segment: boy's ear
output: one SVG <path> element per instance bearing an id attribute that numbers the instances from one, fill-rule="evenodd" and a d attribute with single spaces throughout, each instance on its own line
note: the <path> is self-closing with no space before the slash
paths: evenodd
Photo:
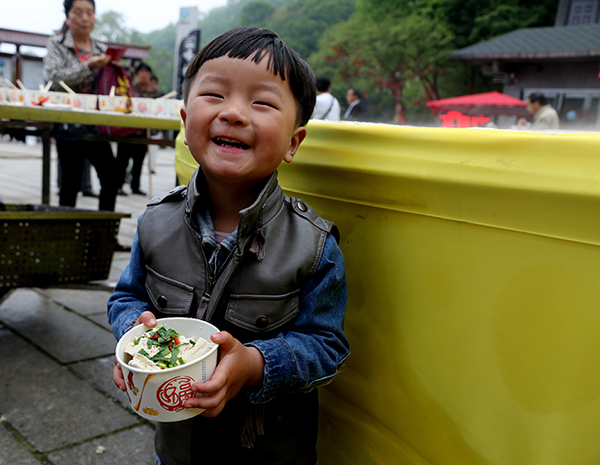
<path id="1" fill-rule="evenodd" d="M 307 133 L 305 126 L 298 126 L 294 131 L 287 151 L 283 159 L 286 163 L 291 163 L 296 152 L 298 148 L 305 138 Z"/>
<path id="2" fill-rule="evenodd" d="M 181 116 L 185 129 L 187 115 L 185 109 L 185 107 L 182 107 L 180 111 L 180 116 Z M 184 140 L 184 144 L 187 145 L 188 145 L 187 140 L 187 135 L 186 137 Z M 187 134 L 187 132 L 185 133 Z"/>

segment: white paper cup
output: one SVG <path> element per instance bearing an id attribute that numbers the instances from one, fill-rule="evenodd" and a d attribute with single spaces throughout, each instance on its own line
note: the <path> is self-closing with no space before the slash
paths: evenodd
<path id="1" fill-rule="evenodd" d="M 58 103 L 62 105 L 66 105 L 70 107 L 74 107 L 74 102 L 76 97 L 77 99 L 77 94 L 72 94 L 67 92 L 63 93 L 61 92 L 59 98 L 60 101 Z"/>
<path id="2" fill-rule="evenodd" d="M 10 104 L 17 105 L 26 105 L 27 97 L 27 92 L 19 89 L 9 89 L 8 94 L 8 99 Z"/>
<path id="3" fill-rule="evenodd" d="M 110 97 L 106 95 L 98 95 L 98 110 L 101 111 L 114 111 L 115 106 L 114 97 Z"/>
<path id="4" fill-rule="evenodd" d="M 113 111 L 120 113 L 131 113 L 131 105 L 128 98 L 124 96 L 115 96 L 114 98 L 113 96 L 114 102 L 114 109 Z"/>
<path id="5" fill-rule="evenodd" d="M 169 117 L 180 118 L 180 111 L 183 106 L 183 101 L 175 99 L 162 99 L 165 103 L 165 116 Z"/>
<path id="6" fill-rule="evenodd" d="M 174 368 L 170 368 L 158 371 L 150 371 L 142 370 L 128 366 L 124 359 L 124 350 L 128 343 L 140 336 L 149 328 L 143 325 L 138 325 L 127 332 L 119 341 L 116 348 L 116 357 L 122 369 L 127 388 L 127 393 L 131 407 L 140 416 L 149 420 L 160 422 L 174 422 L 191 418 L 203 412 L 203 409 L 187 409 L 183 406 L 186 400 L 194 395 L 191 389 L 192 384 L 199 382 L 205 382 L 210 379 L 217 365 L 218 351 L 218 345 L 214 346 L 209 352 L 202 357 Z M 208 322 L 197 319 L 172 317 L 157 320 L 157 326 L 162 324 L 169 329 L 173 329 L 183 336 L 190 338 L 203 338 L 210 342 L 210 335 L 219 332 L 217 328 Z"/>
<path id="7" fill-rule="evenodd" d="M 74 109 L 88 111 L 92 111 L 96 110 L 97 106 L 97 95 L 91 94 L 77 94 L 72 96 L 72 103 L 71 105 Z"/>
<path id="8" fill-rule="evenodd" d="M 166 111 L 165 99 L 158 98 L 154 100 L 154 112 L 156 116 L 161 117 L 165 115 Z"/>
<path id="9" fill-rule="evenodd" d="M 123 113 L 130 113 L 131 108 L 128 109 L 127 101 L 128 101 L 127 97 L 123 96 L 116 96 L 98 95 L 98 107 L 100 111 L 114 112 Z"/>
<path id="10" fill-rule="evenodd" d="M 26 103 L 27 106 L 42 106 L 50 101 L 50 96 L 48 92 L 36 91 L 30 91 Z"/>
<path id="11" fill-rule="evenodd" d="M 146 98 L 132 97 L 131 102 L 132 100 L 132 111 L 134 114 L 145 115 L 149 115 L 156 114 L 154 103 L 154 99 L 150 98 Z"/>

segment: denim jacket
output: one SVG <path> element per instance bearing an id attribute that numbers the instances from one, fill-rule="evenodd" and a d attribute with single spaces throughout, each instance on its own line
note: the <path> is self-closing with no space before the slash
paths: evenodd
<path id="1" fill-rule="evenodd" d="M 349 345 L 343 331 L 346 302 L 346 286 L 343 256 L 334 237 L 329 233 L 325 241 L 321 257 L 315 272 L 304 284 L 299 294 L 300 311 L 294 321 L 278 333 L 268 333 L 268 339 L 258 334 L 255 340 L 241 340 L 244 344 L 256 347 L 263 355 L 265 362 L 262 387 L 250 395 L 251 402 L 265 402 L 282 393 L 291 392 L 307 392 L 332 380 L 349 353 Z M 147 310 L 160 317 L 160 311 L 148 296 L 146 282 L 148 277 L 145 258 L 137 233 L 132 246 L 131 260 L 122 275 L 108 303 L 108 318 L 117 339 L 131 328 L 141 313 Z M 200 209 L 196 216 L 203 244 L 214 244 L 214 232 L 210 218 L 205 209 Z M 223 242 L 220 250 L 213 248 L 208 266 L 219 261 L 218 255 L 229 249 L 231 254 L 236 253 L 238 233 L 237 229 Z M 278 186 L 275 172 L 261 195 L 285 197 Z M 189 183 L 194 185 L 196 178 L 201 185 L 203 180 L 201 173 Z M 191 194 L 180 189 L 182 201 Z M 196 205 L 190 205 L 187 209 L 196 210 Z M 178 316 L 195 316 L 192 308 L 191 314 Z M 278 270 L 272 270 L 275 276 Z"/>
<path id="2" fill-rule="evenodd" d="M 157 454 L 165 464 L 208 464 L 227 463 L 264 464 L 315 463 L 318 419 L 317 388 L 331 381 L 349 353 L 349 345 L 343 330 L 346 302 L 346 282 L 343 256 L 331 231 L 331 223 L 324 221 L 304 202 L 286 197 L 278 186 L 276 172 L 269 178 L 254 204 L 241 211 L 239 227 L 216 247 L 214 230 L 207 206 L 202 171 L 197 169 L 187 189 L 180 187 L 161 199 L 153 199 L 140 219 L 132 247 L 131 259 L 108 302 L 108 318 L 117 339 L 131 328 L 141 313 L 147 310 L 159 317 L 173 314 L 207 319 L 218 327 L 229 331 L 244 344 L 258 348 L 265 361 L 262 385 L 244 388 L 216 418 L 195 417 L 187 421 L 157 424 L 155 442 Z"/>

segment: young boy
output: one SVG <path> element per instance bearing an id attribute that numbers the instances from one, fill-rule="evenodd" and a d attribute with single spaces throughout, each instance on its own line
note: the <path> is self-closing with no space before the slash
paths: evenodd
<path id="1" fill-rule="evenodd" d="M 220 361 L 211 380 L 192 385 L 196 396 L 186 401 L 186 407 L 207 409 L 202 415 L 182 422 L 157 424 L 155 442 L 157 454 L 164 464 L 316 464 L 318 409 L 317 388 L 331 381 L 350 351 L 343 329 L 346 301 L 346 286 L 343 257 L 335 239 L 336 228 L 301 200 L 286 197 L 277 182 L 276 168 L 283 161 L 290 163 L 306 134 L 305 126 L 312 113 L 315 101 L 314 75 L 306 63 L 272 31 L 250 27 L 231 30 L 215 39 L 197 55 L 185 74 L 183 118 L 187 145 L 199 165 L 186 189 L 182 185 L 163 197 L 153 199 L 139 221 L 129 266 L 123 273 L 108 304 L 108 318 L 118 339 L 135 324 L 156 325 L 156 318 L 171 316 L 194 317 L 210 321 L 222 331 L 210 337 L 220 348 Z M 117 365 L 112 375 L 117 386 L 126 390 L 121 370 Z"/>

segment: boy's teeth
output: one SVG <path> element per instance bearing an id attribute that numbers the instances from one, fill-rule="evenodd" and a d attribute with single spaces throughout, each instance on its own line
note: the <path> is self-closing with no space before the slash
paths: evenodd
<path id="1" fill-rule="evenodd" d="M 214 141 L 219 145 L 223 146 L 227 146 L 245 149 L 249 148 L 250 147 L 246 144 L 237 140 L 226 138 L 218 138 Z"/>

